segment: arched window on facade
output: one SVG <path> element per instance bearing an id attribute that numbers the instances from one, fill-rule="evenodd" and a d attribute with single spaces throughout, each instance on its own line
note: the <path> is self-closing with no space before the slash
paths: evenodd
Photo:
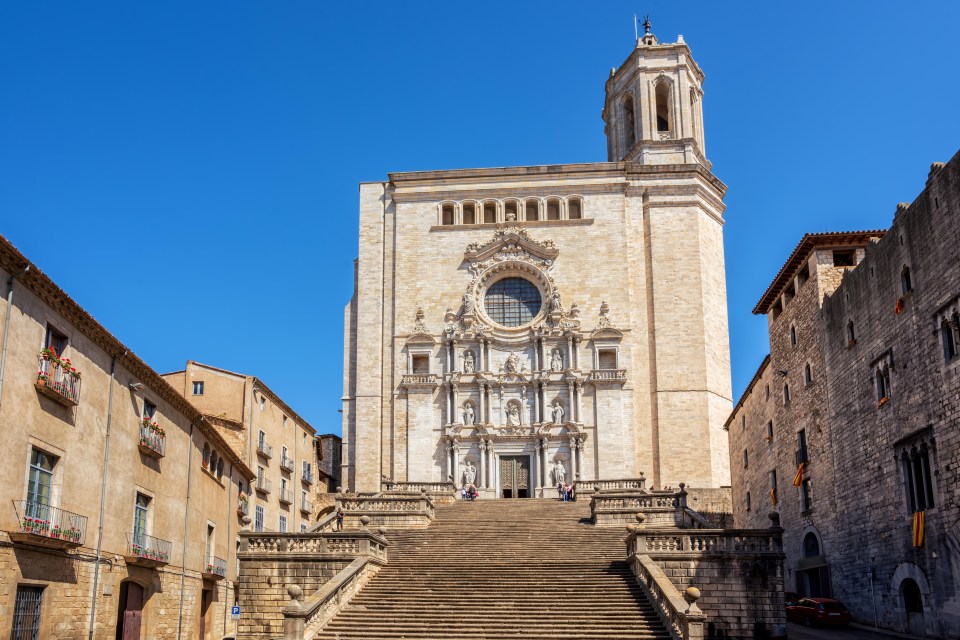
<path id="1" fill-rule="evenodd" d="M 882 402 L 890 398 L 890 379 L 888 367 L 882 366 L 877 368 L 875 376 L 876 380 L 876 386 L 878 401 Z"/>
<path id="2" fill-rule="evenodd" d="M 568 219 L 574 220 L 575 219 L 582 219 L 582 199 L 574 197 L 569 199 L 567 203 Z"/>
<path id="3" fill-rule="evenodd" d="M 471 202 L 463 204 L 463 224 L 476 224 L 476 205 Z"/>
<path id="4" fill-rule="evenodd" d="M 547 200 L 547 220 L 560 220 L 560 200 L 555 198 Z"/>
<path id="5" fill-rule="evenodd" d="M 795 326 L 791 324 L 790 331 L 790 340 L 791 346 L 797 346 L 797 331 Z"/>
<path id="6" fill-rule="evenodd" d="M 783 401 L 785 405 L 789 404 L 791 399 L 789 384 L 785 383 L 783 387 Z"/>
<path id="7" fill-rule="evenodd" d="M 910 271 L 909 267 L 904 266 L 901 272 L 901 285 L 902 293 L 905 294 L 912 290 L 912 283 Z"/>
<path id="8" fill-rule="evenodd" d="M 202 462 L 204 466 L 209 466 L 210 460 L 210 449 L 209 445 L 205 443 L 202 452 Z"/>
<path id="9" fill-rule="evenodd" d="M 623 101 L 623 106 L 622 115 L 624 130 L 624 139 L 627 151 L 632 148 L 636 141 L 635 114 L 633 98 L 631 94 L 627 94 Z"/>
<path id="10" fill-rule="evenodd" d="M 812 380 L 812 371 L 811 366 L 809 363 L 805 365 L 804 376 L 804 380 L 806 385 L 811 384 Z"/>
<path id="11" fill-rule="evenodd" d="M 820 544 L 816 535 L 812 532 L 808 532 L 803 539 L 803 557 L 807 558 L 816 557 L 821 555 Z"/>
<path id="12" fill-rule="evenodd" d="M 539 201 L 535 199 L 529 199 L 524 203 L 525 213 L 525 220 L 530 221 L 535 221 L 539 219 Z"/>
<path id="13" fill-rule="evenodd" d="M 443 204 L 441 210 L 441 225 L 452 225 L 455 223 L 454 210 L 454 206 L 451 202 L 451 204 Z"/>
<path id="14" fill-rule="evenodd" d="M 945 361 L 949 362 L 955 358 L 958 354 L 958 333 L 960 333 L 960 317 L 954 315 L 952 319 L 943 321 L 941 327 L 941 333 L 943 344 Z"/>
<path id="15" fill-rule="evenodd" d="M 519 204 L 517 201 L 509 200 L 504 203 L 504 217 L 505 221 L 515 221 L 519 219 Z"/>
<path id="16" fill-rule="evenodd" d="M 217 461 L 216 472 L 217 478 L 222 478 L 223 474 L 224 464 L 223 458 L 221 457 Z"/>
<path id="17" fill-rule="evenodd" d="M 495 202 L 485 202 L 483 205 L 483 223 L 497 223 L 497 208 Z"/>
<path id="18" fill-rule="evenodd" d="M 673 128 L 670 97 L 671 89 L 669 82 L 665 81 L 661 81 L 657 83 L 655 90 L 657 132 L 670 132 Z"/>

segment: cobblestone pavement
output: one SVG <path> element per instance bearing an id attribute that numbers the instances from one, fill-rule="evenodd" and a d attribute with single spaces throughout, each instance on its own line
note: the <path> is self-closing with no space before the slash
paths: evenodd
<path id="1" fill-rule="evenodd" d="M 872 631 L 850 627 L 835 628 L 821 627 L 808 628 L 800 624 L 788 622 L 787 635 L 789 640 L 893 640 L 894 636 L 878 633 Z"/>

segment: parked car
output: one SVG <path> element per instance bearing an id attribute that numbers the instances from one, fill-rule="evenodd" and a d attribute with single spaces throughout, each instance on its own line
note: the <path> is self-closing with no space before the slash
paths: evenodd
<path id="1" fill-rule="evenodd" d="M 799 594 L 795 592 L 785 592 L 785 606 L 788 608 L 794 606 L 796 606 L 800 598 Z"/>
<path id="2" fill-rule="evenodd" d="M 801 598 L 795 605 L 786 607 L 787 619 L 791 621 L 803 623 L 808 626 L 812 626 L 820 624 L 844 626 L 850 623 L 852 617 L 848 609 L 839 601 L 827 598 Z"/>

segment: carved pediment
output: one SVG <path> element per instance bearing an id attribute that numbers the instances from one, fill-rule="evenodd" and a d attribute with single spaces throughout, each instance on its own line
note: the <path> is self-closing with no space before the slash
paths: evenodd
<path id="1" fill-rule="evenodd" d="M 523 227 L 503 225 L 496 230 L 492 239 L 486 243 L 470 243 L 465 253 L 465 258 L 471 262 L 483 261 L 500 252 L 516 253 L 521 250 L 542 260 L 554 260 L 560 252 L 550 240 L 541 242 L 533 239 Z"/>

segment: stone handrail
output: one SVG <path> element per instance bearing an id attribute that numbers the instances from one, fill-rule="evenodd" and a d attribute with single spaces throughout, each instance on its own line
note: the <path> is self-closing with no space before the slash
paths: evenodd
<path id="1" fill-rule="evenodd" d="M 626 380 L 626 369 L 595 369 L 590 372 L 589 380 L 596 382 L 604 382 L 615 381 L 620 382 Z"/>
<path id="2" fill-rule="evenodd" d="M 305 555 L 368 556 L 382 561 L 386 560 L 388 543 L 384 537 L 367 529 L 335 532 L 277 533 L 241 532 L 241 545 L 240 554 L 244 557 L 269 557 L 275 555 Z"/>
<path id="3" fill-rule="evenodd" d="M 585 480 L 579 479 L 574 484 L 574 492 L 587 492 L 605 490 L 625 489 L 626 490 L 645 490 L 646 479 L 643 476 L 639 478 L 627 479 L 597 480 Z"/>
<path id="4" fill-rule="evenodd" d="M 354 560 L 310 597 L 301 603 L 302 589 L 295 584 L 287 588 L 292 601 L 283 609 L 284 621 L 284 640 L 311 640 L 322 628 L 369 580 L 379 569 L 382 563 L 370 557 L 361 557 Z"/>
<path id="5" fill-rule="evenodd" d="M 631 493 L 627 494 L 596 494 L 590 499 L 594 510 L 603 509 L 630 509 L 634 510 L 659 508 L 676 509 L 680 507 L 680 496 L 676 494 L 644 494 Z"/>
<path id="6" fill-rule="evenodd" d="M 782 555 L 782 543 L 781 530 L 773 528 L 769 531 L 732 529 L 721 530 L 711 529 L 695 529 L 691 530 L 653 531 L 636 530 L 631 532 L 626 541 L 628 556 L 641 555 L 653 556 L 660 555 L 734 554 L 753 555 L 761 554 Z"/>
<path id="7" fill-rule="evenodd" d="M 648 599 L 654 606 L 659 616 L 670 633 L 673 640 L 702 640 L 704 636 L 704 624 L 705 616 L 696 603 L 700 595 L 696 588 L 688 588 L 685 593 L 681 594 L 659 566 L 650 557 L 643 555 L 632 555 L 630 562 L 638 583 Z"/>
<path id="8" fill-rule="evenodd" d="M 432 374 L 402 374 L 400 385 L 406 387 L 434 387 L 439 385 L 439 376 Z"/>
<path id="9" fill-rule="evenodd" d="M 423 491 L 430 493 L 456 492 L 456 488 L 453 482 L 399 482 L 383 481 L 380 488 L 384 491 L 409 492 L 419 493 Z"/>
<path id="10" fill-rule="evenodd" d="M 422 493 L 418 495 L 379 495 L 367 497 L 357 496 L 338 496 L 337 501 L 338 507 L 353 514 L 376 511 L 381 512 L 427 512 L 433 519 L 435 508 L 433 500 L 428 496 Z"/>
<path id="11" fill-rule="evenodd" d="M 310 533 L 318 533 L 331 532 L 335 530 L 336 522 L 336 512 L 333 511 L 321 519 L 307 531 Z"/>

